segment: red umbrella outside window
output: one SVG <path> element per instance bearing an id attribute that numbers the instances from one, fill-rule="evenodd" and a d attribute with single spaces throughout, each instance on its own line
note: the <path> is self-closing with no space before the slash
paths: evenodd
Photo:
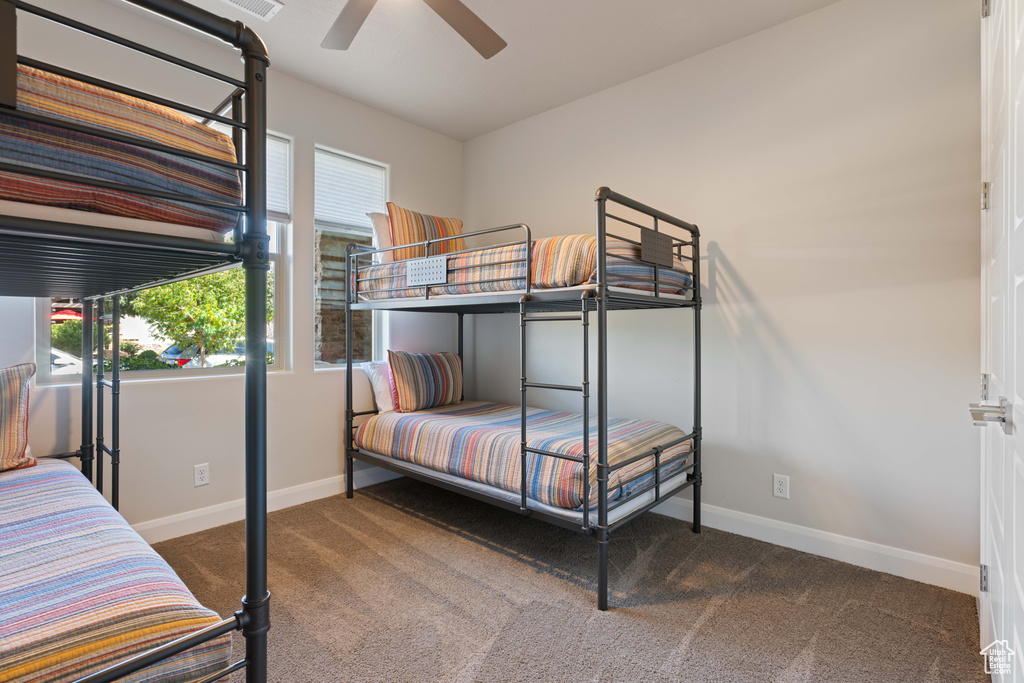
<path id="1" fill-rule="evenodd" d="M 82 320 L 82 314 L 77 311 L 69 309 L 57 310 L 51 314 L 51 322 L 62 322 L 70 320 Z"/>

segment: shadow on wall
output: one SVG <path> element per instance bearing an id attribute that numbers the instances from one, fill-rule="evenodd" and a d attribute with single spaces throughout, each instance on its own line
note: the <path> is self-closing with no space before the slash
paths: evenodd
<path id="1" fill-rule="evenodd" d="M 717 242 L 711 241 L 707 247 L 704 299 L 704 378 L 703 405 L 707 482 L 712 504 L 807 524 L 819 519 L 827 523 L 841 520 L 846 534 L 867 526 L 858 522 L 865 512 L 864 491 L 846 477 L 862 455 L 872 448 L 871 432 L 862 421 L 858 424 L 853 417 L 857 413 L 814 375 L 812 361 L 785 335 Z M 793 474 L 793 499 L 785 501 L 770 498 L 771 473 Z M 881 497 L 872 503 L 876 514 L 883 514 Z M 752 509 L 751 499 L 765 501 Z M 772 507 L 776 503 L 790 508 Z"/>
<path id="2" fill-rule="evenodd" d="M 855 439 L 858 431 L 843 422 L 842 416 L 846 413 L 839 401 L 808 371 L 807 361 L 794 350 L 794 345 L 765 312 L 765 308 L 716 241 L 711 241 L 707 247 L 706 265 L 707 279 L 703 294 L 705 320 L 715 328 L 714 340 L 730 340 L 736 368 L 736 396 L 740 399 L 736 406 L 741 412 L 737 417 L 738 435 L 760 437 L 771 432 L 772 423 L 764 421 L 771 414 L 761 410 L 764 406 L 760 398 L 769 399 L 773 393 L 787 386 L 804 398 L 799 404 L 812 411 L 807 417 L 814 417 L 814 424 L 825 424 L 832 433 L 841 434 L 844 440 Z M 711 345 L 712 354 L 717 357 L 721 350 L 715 345 Z"/>

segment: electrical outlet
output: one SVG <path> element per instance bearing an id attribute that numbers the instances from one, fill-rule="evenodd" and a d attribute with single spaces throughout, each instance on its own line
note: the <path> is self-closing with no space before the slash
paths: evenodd
<path id="1" fill-rule="evenodd" d="M 773 496 L 788 499 L 790 498 L 789 477 L 785 475 L 773 474 Z"/>
<path id="2" fill-rule="evenodd" d="M 208 463 L 194 465 L 194 487 L 199 487 L 207 485 L 210 483 L 210 467 Z"/>

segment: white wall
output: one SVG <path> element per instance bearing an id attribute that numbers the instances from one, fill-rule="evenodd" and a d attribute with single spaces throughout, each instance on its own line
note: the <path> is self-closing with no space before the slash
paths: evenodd
<path id="1" fill-rule="evenodd" d="M 270 129 L 295 137 L 294 223 L 291 270 L 291 370 L 269 376 L 269 490 L 274 491 L 338 476 L 343 470 L 342 452 L 344 375 L 342 370 L 313 371 L 313 149 L 318 143 L 390 164 L 390 197 L 400 204 L 443 215 L 457 215 L 462 202 L 462 144 L 270 69 L 268 80 Z M 122 394 L 122 512 L 130 523 L 144 522 L 239 499 L 243 494 L 243 379 L 238 376 L 124 383 Z M 67 31 L 56 35 L 29 18 L 20 23 L 19 50 L 24 54 L 212 109 L 227 93 L 176 69 L 125 58 L 119 50 L 97 49 L 97 42 Z M 136 14 L 96 0 L 61 2 L 39 3 L 135 38 L 141 38 L 207 65 L 240 72 L 235 55 L 204 40 L 192 39 Z M 80 388 L 72 386 L 33 387 L 29 439 L 36 455 L 73 450 L 79 442 Z M 33 300 L 0 299 L 0 366 L 33 360 Z M 392 347 L 453 348 L 454 328 L 449 320 L 399 315 L 391 326 Z M 212 484 L 193 489 L 192 466 L 210 462 Z"/>
<path id="2" fill-rule="evenodd" d="M 700 225 L 704 242 L 704 359 L 705 500 L 707 504 L 976 566 L 978 553 L 978 441 L 964 408 L 978 394 L 979 304 L 979 82 L 978 5 L 960 0 L 847 0 L 827 8 L 465 143 L 465 219 L 476 225 L 527 222 L 539 236 L 593 231 L 593 193 L 601 184 Z M 689 428 L 689 323 L 683 314 L 611 313 L 611 415 L 660 418 Z M 474 321 L 476 397 L 517 401 L 518 364 L 515 315 Z M 540 381 L 571 380 L 577 359 L 577 331 L 536 332 L 530 374 Z M 791 500 L 771 497 L 772 473 L 791 476 Z M 530 403 L 555 405 L 536 391 Z"/>

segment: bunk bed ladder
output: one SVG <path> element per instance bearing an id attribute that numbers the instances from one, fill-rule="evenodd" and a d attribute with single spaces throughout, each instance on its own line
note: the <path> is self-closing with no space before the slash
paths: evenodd
<path id="1" fill-rule="evenodd" d="M 591 293 L 586 290 L 581 298 L 580 314 L 570 315 L 529 315 L 528 310 L 529 295 L 523 296 L 520 302 L 521 420 L 521 512 L 525 515 L 530 514 L 527 501 L 528 482 L 527 461 L 530 454 L 574 461 L 584 465 L 585 471 L 589 473 L 590 453 L 589 425 L 590 421 L 589 342 L 589 319 L 588 300 Z M 583 404 L 582 423 L 583 456 L 579 458 L 527 446 L 527 390 L 532 388 L 574 392 L 580 392 Z M 568 385 L 534 382 L 529 381 L 527 374 L 527 322 L 580 322 L 583 331 L 582 344 L 583 351 L 582 380 L 581 385 Z M 582 531 L 588 534 L 591 530 L 589 504 L 590 496 L 590 484 L 588 476 L 584 478 Z"/>
<path id="2" fill-rule="evenodd" d="M 582 464 L 584 472 L 582 498 L 583 502 L 581 531 L 590 535 L 594 531 L 591 524 L 590 507 L 591 488 L 589 475 L 591 462 L 590 435 L 590 403 L 589 302 L 592 295 L 591 291 L 584 291 L 580 301 L 580 313 L 561 315 L 532 315 L 528 313 L 529 295 L 524 295 L 519 303 L 520 326 L 521 434 L 520 454 L 521 458 L 521 494 L 520 512 L 524 515 L 529 515 L 528 498 L 528 455 L 534 455 L 569 460 Z M 575 392 L 580 392 L 582 400 L 582 457 L 576 457 L 543 449 L 528 447 L 527 442 L 527 392 L 530 388 Z M 528 351 L 527 336 L 528 322 L 577 322 L 581 324 L 583 357 L 582 364 L 582 381 L 580 385 L 565 385 L 530 381 L 527 374 Z"/>

